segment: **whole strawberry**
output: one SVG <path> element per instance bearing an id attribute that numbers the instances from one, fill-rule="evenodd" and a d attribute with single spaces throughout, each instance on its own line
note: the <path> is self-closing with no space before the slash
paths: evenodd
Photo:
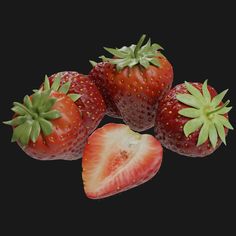
<path id="1" fill-rule="evenodd" d="M 97 63 L 97 64 L 92 61 L 90 61 L 94 66 L 94 68 L 90 71 L 89 76 L 94 83 L 95 83 L 97 87 L 100 91 L 103 97 L 106 104 L 106 114 L 112 117 L 117 118 L 121 118 L 121 115 L 117 107 L 111 97 L 109 90 L 107 90 L 107 89 L 109 85 L 109 80 L 105 79 L 105 78 L 113 73 L 114 73 L 115 70 L 114 65 L 111 64 L 107 62 L 103 62 Z"/>
<path id="2" fill-rule="evenodd" d="M 160 140 L 165 147 L 173 151 L 183 155 L 195 157 L 204 157 L 214 152 L 219 147 L 222 142 L 226 144 L 225 138 L 228 132 L 228 129 L 234 129 L 228 120 L 228 113 L 232 107 L 227 107 L 229 100 L 223 105 L 222 100 L 227 91 L 226 90 L 217 95 L 215 89 L 210 86 L 207 86 L 207 80 L 204 84 L 198 83 L 190 83 L 186 82 L 178 85 L 168 92 L 168 93 L 161 101 L 157 110 L 156 116 L 155 129 L 154 129 L 156 138 Z"/>
<path id="3" fill-rule="evenodd" d="M 83 121 L 83 125 L 87 128 L 88 134 L 91 134 L 97 127 L 104 116 L 106 110 L 106 106 L 102 96 L 96 86 L 86 75 L 80 74 L 77 72 L 67 71 L 58 73 L 57 73 L 49 77 L 49 86 L 51 86 L 55 80 L 55 82 L 53 90 L 60 90 L 61 86 L 67 85 L 68 89 L 68 93 L 75 94 L 72 96 L 79 96 L 75 103 L 78 107 L 81 113 Z"/>
<path id="4" fill-rule="evenodd" d="M 142 46 L 145 39 L 145 35 L 143 35 L 137 44 L 129 47 L 123 47 L 119 49 L 104 48 L 115 57 L 111 58 L 101 57 L 105 63 L 98 63 L 89 75 L 93 79 L 105 98 L 109 97 L 109 104 L 113 104 L 107 108 L 113 108 L 108 111 L 109 115 L 110 110 L 115 111 L 112 115 L 121 115 L 125 123 L 129 125 L 132 130 L 139 131 L 143 131 L 154 126 L 155 111 L 159 101 L 171 87 L 173 79 L 173 70 L 171 64 L 159 50 L 163 48 L 157 44 L 151 44 L 150 38 L 146 44 Z"/>
<path id="5" fill-rule="evenodd" d="M 74 102 L 79 97 L 75 94 L 71 94 L 67 96 L 68 88 L 69 86 L 66 85 L 61 87 L 60 91 L 56 91 L 49 89 L 44 90 L 40 89 L 30 96 L 25 95 L 23 103 L 14 102 L 14 105 L 12 109 L 15 113 L 12 120 L 3 123 L 13 126 L 12 142 L 17 142 L 24 152 L 35 159 L 44 160 L 55 160 L 59 159 L 70 160 L 74 160 L 82 157 L 82 154 L 86 140 L 88 136 L 86 128 L 84 126 L 80 111 Z M 51 87 L 58 86 L 55 82 Z M 48 82 L 46 78 L 45 82 Z"/>

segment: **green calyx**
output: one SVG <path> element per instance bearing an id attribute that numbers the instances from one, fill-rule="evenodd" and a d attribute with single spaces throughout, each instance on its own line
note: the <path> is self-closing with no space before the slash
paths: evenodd
<path id="1" fill-rule="evenodd" d="M 187 137 L 200 128 L 199 138 L 198 136 L 197 146 L 199 146 L 206 142 L 209 138 L 211 144 L 213 148 L 215 148 L 219 137 L 225 145 L 226 143 L 225 136 L 225 128 L 233 129 L 232 125 L 224 115 L 230 111 L 233 107 L 227 107 L 230 101 L 229 100 L 222 105 L 220 105 L 221 102 L 228 90 L 225 90 L 216 96 L 212 98 L 209 91 L 207 87 L 207 79 L 203 84 L 201 92 L 191 84 L 185 81 L 185 86 L 190 94 L 177 94 L 176 98 L 181 102 L 189 106 L 189 108 L 185 108 L 179 111 L 179 114 L 186 117 L 191 118 L 184 126 L 183 128 L 185 136 Z"/>
<path id="2" fill-rule="evenodd" d="M 75 102 L 82 96 L 80 94 L 68 93 L 71 85 L 71 82 L 67 82 L 62 85 L 60 85 L 60 81 L 62 77 L 61 73 L 58 73 L 55 77 L 55 78 L 51 86 L 49 80 L 46 74 L 45 77 L 45 81 L 44 79 L 43 89 L 46 90 L 55 91 L 66 94 L 69 97 Z M 36 91 L 38 90 L 33 90 Z"/>
<path id="3" fill-rule="evenodd" d="M 143 43 L 145 39 L 146 35 L 142 35 L 142 36 L 138 42 L 137 45 L 132 44 L 129 48 L 125 46 L 119 49 L 118 48 L 112 49 L 114 48 L 103 48 L 107 51 L 112 54 L 115 58 L 108 58 L 104 56 L 99 57 L 104 61 L 108 61 L 112 64 L 116 65 L 116 69 L 119 71 L 128 66 L 130 68 L 134 66 L 139 64 L 146 68 L 151 64 L 155 66 L 160 67 L 160 63 L 158 57 L 158 56 L 162 54 L 158 51 L 161 49 L 163 50 L 163 49 L 160 45 L 156 44 L 151 44 L 150 38 L 146 44 L 142 46 Z"/>
<path id="4" fill-rule="evenodd" d="M 35 143 L 39 136 L 41 131 L 46 136 L 52 133 L 53 127 L 50 121 L 61 117 L 60 112 L 56 110 L 51 110 L 56 101 L 56 98 L 49 97 L 51 92 L 50 90 L 41 91 L 43 90 L 39 90 L 33 94 L 31 98 L 27 95 L 25 96 L 22 104 L 17 102 L 13 103 L 12 111 L 15 111 L 16 117 L 9 121 L 3 122 L 5 124 L 10 125 L 14 127 L 12 139 L 12 142 L 18 141 L 23 147 L 28 144 L 30 140 Z"/>
<path id="5" fill-rule="evenodd" d="M 53 130 L 53 126 L 51 120 L 57 119 L 61 117 L 60 112 L 56 110 L 52 110 L 53 106 L 58 99 L 50 97 L 51 92 L 55 91 L 66 94 L 69 97 L 75 102 L 82 96 L 78 94 L 72 94 L 68 93 L 71 83 L 68 82 L 60 86 L 61 74 L 60 76 L 60 72 L 55 78 L 51 86 L 48 78 L 46 75 L 45 78 L 44 83 L 42 88 L 38 90 L 33 90 L 34 94 L 30 98 L 27 94 L 23 99 L 23 103 L 14 102 L 13 104 L 12 111 L 15 111 L 16 117 L 9 121 L 3 122 L 5 124 L 10 125 L 14 127 L 12 139 L 12 142 L 18 141 L 23 147 L 28 144 L 30 140 L 35 143 L 39 136 L 41 132 L 45 136 L 50 135 Z"/>

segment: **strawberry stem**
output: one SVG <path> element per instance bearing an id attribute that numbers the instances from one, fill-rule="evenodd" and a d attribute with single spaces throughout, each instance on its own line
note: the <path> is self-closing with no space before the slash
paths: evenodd
<path id="1" fill-rule="evenodd" d="M 135 48 L 134 52 L 134 56 L 137 57 L 137 54 L 140 49 L 140 48 L 142 45 L 146 37 L 146 36 L 144 33 L 139 40 Z"/>
<path id="2" fill-rule="evenodd" d="M 224 105 L 219 107 L 214 110 L 207 113 L 208 116 L 219 111 L 228 105 L 230 102 L 231 101 L 227 100 Z"/>

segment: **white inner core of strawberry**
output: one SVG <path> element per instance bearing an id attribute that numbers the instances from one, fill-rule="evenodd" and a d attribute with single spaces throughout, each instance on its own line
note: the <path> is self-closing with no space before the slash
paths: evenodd
<path id="1" fill-rule="evenodd" d="M 142 136 L 139 134 L 132 131 L 128 128 L 124 129 L 125 133 L 119 131 L 119 134 L 116 139 L 110 139 L 110 141 L 109 145 L 112 151 L 111 152 L 107 152 L 104 156 L 104 165 L 103 167 L 104 171 L 102 173 L 101 178 L 105 179 L 106 178 L 117 173 L 118 172 L 120 168 L 122 168 L 129 163 L 131 159 L 135 158 L 136 154 L 137 153 L 138 153 L 142 145 L 140 145 Z"/>
<path id="2" fill-rule="evenodd" d="M 99 136 L 99 140 L 103 140 L 98 146 L 97 148 L 100 149 L 99 154 L 95 149 L 94 152 L 89 154 L 98 156 L 97 159 L 93 164 L 90 170 L 87 170 L 87 174 L 91 177 L 89 183 L 87 181 L 87 187 L 96 191 L 97 192 L 101 191 L 114 181 L 116 182 L 117 186 L 121 186 L 123 181 L 122 179 L 126 179 L 131 178 L 133 182 L 135 179 L 136 173 L 134 173 L 135 166 L 139 166 L 143 159 L 143 155 L 145 155 L 149 150 L 149 146 L 146 135 L 142 135 L 134 132 L 126 126 L 123 128 L 118 128 L 109 132 L 101 132 Z"/>

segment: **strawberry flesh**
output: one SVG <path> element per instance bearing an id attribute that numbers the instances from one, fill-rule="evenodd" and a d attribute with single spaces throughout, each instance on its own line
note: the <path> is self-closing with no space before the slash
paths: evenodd
<path id="1" fill-rule="evenodd" d="M 104 198 L 129 189 L 139 185 L 149 180 L 156 174 L 160 167 L 162 159 L 162 147 L 159 141 L 156 140 L 153 136 L 145 134 L 146 135 L 141 135 L 130 130 L 128 126 L 121 124 L 114 124 L 110 123 L 97 130 L 89 137 L 88 142 L 85 148 L 82 161 L 83 171 L 82 175 L 83 177 L 85 193 L 91 199 Z"/>

